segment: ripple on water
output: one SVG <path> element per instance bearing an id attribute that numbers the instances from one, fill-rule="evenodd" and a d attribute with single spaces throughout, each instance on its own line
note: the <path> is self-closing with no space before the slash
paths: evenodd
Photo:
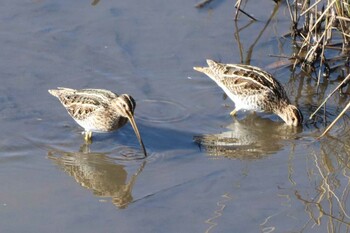
<path id="1" fill-rule="evenodd" d="M 139 148 L 121 145 L 122 146 L 119 146 L 112 151 L 108 153 L 108 157 L 109 157 L 116 160 L 135 160 L 144 159 L 145 157 L 142 150 L 139 149 Z M 147 151 L 148 156 L 149 156 L 149 152 Z"/>
<path id="2" fill-rule="evenodd" d="M 139 101 L 136 118 L 142 121 L 157 123 L 168 123 L 181 121 L 189 117 L 191 115 L 184 106 L 178 103 L 172 101 L 164 100 L 157 100 L 149 99 L 147 100 L 143 100 Z"/>

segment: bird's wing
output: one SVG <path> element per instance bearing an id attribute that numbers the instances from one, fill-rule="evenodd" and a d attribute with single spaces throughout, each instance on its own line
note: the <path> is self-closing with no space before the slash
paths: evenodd
<path id="1" fill-rule="evenodd" d="M 101 89 L 83 89 L 79 90 L 76 90 L 76 93 L 79 94 L 95 96 L 98 96 L 98 98 L 103 98 L 107 100 L 108 102 L 108 100 L 117 98 L 118 96 L 117 94 L 107 90 Z"/>
<path id="2" fill-rule="evenodd" d="M 234 86 L 241 87 L 249 87 L 255 89 L 273 89 L 275 83 L 271 75 L 257 68 L 251 66 L 243 65 L 227 64 L 226 68 L 221 76 L 225 81 L 230 81 Z"/>
<path id="3" fill-rule="evenodd" d="M 273 78 L 272 75 L 267 72 L 260 69 L 260 68 L 248 65 L 228 64 L 223 71 L 221 75 L 222 79 L 221 79 L 224 84 L 232 91 L 246 90 L 250 90 L 253 92 L 263 92 L 270 93 L 274 95 L 282 96 L 286 96 L 285 92 L 283 88 L 280 83 Z"/>
<path id="4" fill-rule="evenodd" d="M 108 99 L 104 92 L 100 94 L 92 89 L 86 89 L 80 90 L 68 89 L 64 89 L 54 90 L 49 90 L 50 93 L 58 98 L 62 104 L 67 110 L 70 115 L 74 118 L 80 120 L 86 119 L 88 117 L 93 113 L 97 111 L 103 110 L 107 107 Z M 112 95 L 106 91 L 109 96 L 116 96 L 111 91 Z"/>

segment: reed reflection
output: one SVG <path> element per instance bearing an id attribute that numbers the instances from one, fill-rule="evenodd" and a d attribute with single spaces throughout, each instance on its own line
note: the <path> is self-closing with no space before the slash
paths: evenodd
<path id="1" fill-rule="evenodd" d="M 318 226 L 329 229 L 328 232 L 348 232 L 350 228 L 350 201 L 349 197 L 350 189 L 350 135 L 346 133 L 349 129 L 349 127 L 342 129 L 344 133 L 340 133 L 337 137 L 328 137 L 320 141 L 320 148 L 311 152 L 309 156 L 313 164 L 308 169 L 310 183 L 314 188 L 313 190 L 300 188 L 295 191 L 295 196 L 305 207 L 305 211 L 308 217 L 306 226 L 311 229 Z"/>
<path id="2" fill-rule="evenodd" d="M 56 150 L 52 150 L 48 152 L 48 158 L 52 160 L 63 171 L 74 178 L 76 182 L 85 188 L 91 190 L 94 195 L 105 198 L 111 198 L 114 205 L 122 210 L 127 207 L 129 203 L 133 202 L 132 191 L 138 176 L 144 169 L 146 161 L 143 161 L 136 172 L 128 180 L 128 173 L 124 165 L 118 164 L 116 160 L 103 153 L 94 153 L 89 151 L 89 145 L 84 144 L 81 147 L 79 152 L 67 152 Z"/>
<path id="3" fill-rule="evenodd" d="M 260 159 L 268 156 L 282 149 L 284 140 L 295 139 L 298 133 L 302 131 L 302 127 L 291 127 L 279 122 L 274 122 L 269 119 L 265 119 L 260 117 L 255 114 L 248 114 L 243 120 L 236 120 L 225 128 L 228 130 L 218 134 L 210 134 L 194 136 L 194 141 L 207 151 L 209 155 L 213 156 L 230 158 L 233 159 Z"/>

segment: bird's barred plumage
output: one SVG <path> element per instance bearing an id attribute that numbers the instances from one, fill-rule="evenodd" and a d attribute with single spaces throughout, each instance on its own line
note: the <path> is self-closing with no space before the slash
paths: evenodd
<path id="1" fill-rule="evenodd" d="M 272 112 L 278 115 L 289 125 L 300 125 L 303 119 L 301 112 L 295 106 L 290 104 L 290 101 L 282 85 L 267 72 L 255 66 L 238 64 L 224 64 L 216 62 L 212 60 L 207 60 L 208 67 L 194 67 L 195 70 L 202 72 L 209 76 L 212 80 L 216 82 L 235 103 L 235 110 L 231 112 L 234 115 L 237 111 L 242 110 L 260 111 L 267 112 Z"/>
<path id="2" fill-rule="evenodd" d="M 49 90 L 49 93 L 58 98 L 69 114 L 77 123 L 85 129 L 85 139 L 90 140 L 91 136 L 91 132 L 107 132 L 116 130 L 125 125 L 129 120 L 146 155 L 146 152 L 140 135 L 133 117 L 136 104 L 135 100 L 129 95 L 125 94 L 119 95 L 110 91 L 101 89 L 84 89 L 78 90 L 60 87 L 56 89 Z"/>

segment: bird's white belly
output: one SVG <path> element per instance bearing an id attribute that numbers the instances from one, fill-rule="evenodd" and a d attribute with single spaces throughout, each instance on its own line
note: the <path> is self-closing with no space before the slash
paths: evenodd
<path id="1" fill-rule="evenodd" d="M 246 96 L 244 97 L 235 95 L 224 85 L 220 83 L 217 84 L 224 90 L 224 91 L 228 96 L 235 104 L 235 109 L 238 110 L 239 110 L 257 111 L 258 112 L 263 111 L 259 105 L 258 102 L 258 97 L 255 95 Z"/>
<path id="2" fill-rule="evenodd" d="M 85 131 L 97 132 L 101 133 L 105 132 L 109 132 L 107 131 L 96 127 L 96 122 L 95 124 L 93 120 L 89 120 L 89 118 L 85 119 L 87 120 L 79 120 L 75 119 L 76 122 L 82 127 L 83 127 Z"/>

